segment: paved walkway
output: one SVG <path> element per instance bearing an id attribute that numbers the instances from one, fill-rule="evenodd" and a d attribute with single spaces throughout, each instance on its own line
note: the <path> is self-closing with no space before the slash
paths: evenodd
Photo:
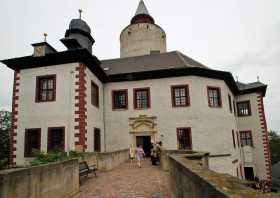
<path id="1" fill-rule="evenodd" d="M 97 172 L 98 177 L 94 179 L 94 176 L 90 177 L 82 182 L 82 186 L 80 188 L 81 192 L 76 195 L 75 198 L 169 198 L 168 173 L 160 170 L 158 166 L 152 166 L 150 160 L 145 160 L 141 169 L 135 166 L 131 167 L 129 163 L 126 163 L 108 172 Z"/>

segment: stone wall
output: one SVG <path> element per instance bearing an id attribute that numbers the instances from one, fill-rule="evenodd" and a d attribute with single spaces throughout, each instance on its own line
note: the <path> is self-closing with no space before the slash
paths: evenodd
<path id="1" fill-rule="evenodd" d="M 203 168 L 201 160 L 197 160 L 198 154 L 196 154 L 196 160 L 192 160 L 195 158 L 188 159 L 188 154 L 184 155 L 169 155 L 170 175 L 170 182 L 171 198 L 183 198 L 187 197 L 196 198 L 220 198 L 227 197 L 231 198 L 236 197 L 240 198 L 245 197 L 255 198 L 262 197 L 274 197 L 270 194 L 264 194 L 260 192 L 254 190 L 246 186 L 246 182 L 238 179 L 227 174 L 221 174 L 208 170 L 210 169 Z M 200 156 L 203 157 L 204 153 Z"/>
<path id="2" fill-rule="evenodd" d="M 26 198 L 36 197 L 45 198 L 53 198 L 70 197 L 79 191 L 79 168 L 77 159 L 54 163 L 35 167 L 27 168 L 16 169 L 6 170 L 0 172 L 0 198 L 17 198 L 15 197 Z"/>

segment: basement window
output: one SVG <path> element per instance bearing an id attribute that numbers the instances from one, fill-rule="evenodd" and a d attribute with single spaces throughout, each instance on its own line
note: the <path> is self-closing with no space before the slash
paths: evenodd
<path id="1" fill-rule="evenodd" d="M 24 157 L 34 157 L 34 150 L 40 150 L 41 140 L 41 129 L 26 129 L 25 132 L 25 142 L 24 153 Z"/>
<path id="2" fill-rule="evenodd" d="M 191 128 L 177 128 L 177 133 L 178 149 L 181 150 L 190 150 L 192 149 Z"/>

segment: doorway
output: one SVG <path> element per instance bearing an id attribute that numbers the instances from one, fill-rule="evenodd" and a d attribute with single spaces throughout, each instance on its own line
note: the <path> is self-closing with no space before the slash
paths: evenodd
<path id="1" fill-rule="evenodd" d="M 143 146 L 143 149 L 147 157 L 150 157 L 151 151 L 150 152 L 151 140 L 151 136 L 136 136 L 136 146 L 140 144 Z"/>
<path id="2" fill-rule="evenodd" d="M 245 177 L 245 179 L 250 180 L 254 180 L 254 172 L 253 167 L 244 167 Z"/>

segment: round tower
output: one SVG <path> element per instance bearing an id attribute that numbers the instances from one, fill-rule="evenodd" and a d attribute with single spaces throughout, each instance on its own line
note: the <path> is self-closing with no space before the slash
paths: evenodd
<path id="1" fill-rule="evenodd" d="M 153 53 L 162 53 L 166 52 L 166 35 L 164 31 L 160 26 L 156 25 L 154 19 L 149 13 L 143 1 L 144 0 L 140 0 L 135 16 L 131 19 L 131 23 L 121 32 L 120 39 L 120 54 L 121 58 L 124 57 L 130 57 L 134 56 L 147 55 Z"/>

